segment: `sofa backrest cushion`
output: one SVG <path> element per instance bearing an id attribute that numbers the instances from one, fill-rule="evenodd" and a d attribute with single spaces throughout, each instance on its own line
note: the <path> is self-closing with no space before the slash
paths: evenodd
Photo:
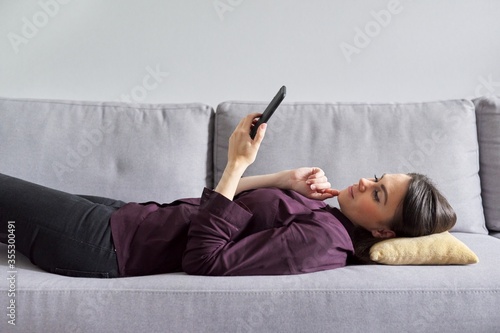
<path id="1" fill-rule="evenodd" d="M 375 174 L 417 172 L 425 174 L 432 178 L 457 212 L 458 218 L 454 231 L 487 234 L 482 206 L 479 174 L 479 163 L 475 113 L 473 102 L 466 100 L 450 100 L 425 103 L 389 104 L 320 104 L 304 103 L 282 104 L 270 120 L 267 132 L 256 161 L 247 171 L 247 175 L 276 172 L 280 170 L 305 166 L 317 166 L 323 168 L 334 187 L 341 189 L 358 181 L 360 177 L 371 177 Z M 219 180 L 227 160 L 227 140 L 239 120 L 249 112 L 262 112 L 268 103 L 224 102 L 218 106 L 216 113 L 214 159 L 215 182 Z M 330 199 L 328 203 L 337 207 L 336 199 Z"/>
<path id="2" fill-rule="evenodd" d="M 199 104 L 168 104 L 158 105 L 41 100 L 11 99 L 0 99 L 0 172 L 51 187 L 73 193 L 95 195 L 130 201 L 150 201 L 168 202 L 178 198 L 199 196 L 204 186 L 212 186 L 213 181 L 212 168 L 213 129 L 214 111 L 210 106 Z"/>
<path id="3" fill-rule="evenodd" d="M 482 196 L 487 228 L 494 232 L 500 232 L 500 134 L 500 98 L 493 96 L 475 99 L 478 134 L 480 153 L 480 170 L 479 174 L 481 179 Z"/>

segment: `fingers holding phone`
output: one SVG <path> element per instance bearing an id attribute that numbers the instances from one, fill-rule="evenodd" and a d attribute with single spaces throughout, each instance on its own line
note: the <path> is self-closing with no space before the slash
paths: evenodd
<path id="1" fill-rule="evenodd" d="M 283 86 L 263 114 L 255 113 L 249 115 L 242 119 L 229 138 L 228 157 L 228 161 L 220 180 L 214 190 L 230 200 L 234 199 L 238 184 L 247 167 L 254 162 L 261 143 L 264 138 L 267 125 L 266 122 L 280 103 L 284 96 L 285 91 L 285 87 Z"/>
<path id="2" fill-rule="evenodd" d="M 253 113 L 242 119 L 233 132 L 229 140 L 228 157 L 228 163 L 230 163 L 242 167 L 247 167 L 254 162 L 260 145 L 264 138 L 267 124 L 261 124 L 257 130 L 254 139 L 249 137 L 249 131 L 255 127 L 254 122 L 261 114 Z"/>
<path id="3" fill-rule="evenodd" d="M 283 85 L 262 114 L 258 113 L 252 113 L 242 119 L 231 136 L 229 141 L 228 158 L 228 162 L 231 163 L 242 164 L 245 168 L 255 161 L 256 156 L 261 143 L 264 138 L 267 122 L 283 100 L 286 94 L 286 87 Z"/>

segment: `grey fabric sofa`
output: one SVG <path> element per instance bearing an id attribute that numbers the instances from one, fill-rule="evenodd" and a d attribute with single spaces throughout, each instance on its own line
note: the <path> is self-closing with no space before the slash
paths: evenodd
<path id="1" fill-rule="evenodd" d="M 417 171 L 431 176 L 456 210 L 459 219 L 451 233 L 477 253 L 479 264 L 460 266 L 351 266 L 334 270 L 294 276 L 211 277 L 191 276 L 182 273 L 106 280 L 63 277 L 43 272 L 18 253 L 8 259 L 7 245 L 0 244 L 0 269 L 3 276 L 0 283 L 0 332 L 374 332 L 500 332 L 500 100 L 494 96 L 472 100 L 452 100 L 416 103 L 358 104 L 306 103 L 284 103 L 271 120 L 257 160 L 248 170 L 249 175 L 302 166 L 318 166 L 324 169 L 335 187 L 342 188 L 374 173 Z M 177 104 L 159 105 L 18 99 L 2 98 L 0 102 L 0 172 L 73 193 L 106 196 L 127 201 L 149 201 L 168 202 L 178 198 L 199 196 L 204 186 L 213 187 L 220 177 L 226 161 L 227 139 L 240 118 L 250 112 L 261 112 L 267 104 L 258 102 L 223 102 L 216 109 L 202 104 Z M 335 198 L 328 202 L 336 207 Z"/>

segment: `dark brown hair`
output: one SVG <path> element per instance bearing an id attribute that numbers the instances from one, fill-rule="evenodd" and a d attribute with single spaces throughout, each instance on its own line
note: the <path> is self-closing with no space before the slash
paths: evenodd
<path id="1" fill-rule="evenodd" d="M 456 223 L 456 215 L 453 209 L 446 199 L 427 176 L 416 173 L 408 173 L 411 178 L 407 192 L 399 206 L 394 219 L 389 226 L 391 230 L 395 232 L 396 237 L 418 237 L 446 231 L 450 230 Z M 359 227 L 355 229 L 353 240 L 355 252 L 355 258 L 357 263 L 375 263 L 370 258 L 370 248 L 376 243 L 384 239 L 376 238 L 368 231 Z"/>

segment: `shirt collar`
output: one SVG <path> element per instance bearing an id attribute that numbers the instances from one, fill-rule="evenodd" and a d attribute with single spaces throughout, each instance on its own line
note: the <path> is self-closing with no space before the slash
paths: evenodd
<path id="1" fill-rule="evenodd" d="M 348 233 L 351 239 L 352 240 L 354 236 L 354 232 L 355 228 L 354 224 L 336 207 L 326 206 L 325 208 L 339 220 L 342 224 Z"/>

